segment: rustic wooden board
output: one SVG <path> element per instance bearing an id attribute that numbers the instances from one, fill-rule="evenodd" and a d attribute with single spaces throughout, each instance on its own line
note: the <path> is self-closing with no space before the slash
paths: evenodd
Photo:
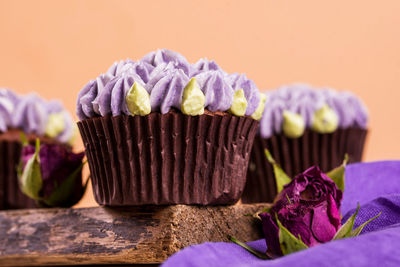
<path id="1" fill-rule="evenodd" d="M 0 212 L 0 266 L 12 265 L 17 266 L 28 265 L 32 266 L 47 265 L 118 264 L 151 264 L 163 262 L 168 256 L 181 249 L 190 245 L 211 241 L 227 241 L 227 235 L 232 235 L 243 241 L 250 241 L 262 238 L 261 227 L 254 218 L 243 216 L 249 213 L 254 213 L 263 208 L 268 204 L 238 204 L 233 206 L 206 207 L 178 205 L 174 206 L 156 207 L 109 208 L 101 207 L 74 209 L 40 209 L 5 211 Z"/>

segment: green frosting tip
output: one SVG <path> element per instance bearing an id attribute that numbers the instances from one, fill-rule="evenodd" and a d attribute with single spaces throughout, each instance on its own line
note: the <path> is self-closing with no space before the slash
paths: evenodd
<path id="1" fill-rule="evenodd" d="M 205 99 L 205 95 L 204 94 L 201 90 L 195 78 L 191 78 L 191 79 L 184 89 L 183 92 L 182 102 L 181 109 L 183 114 L 194 116 L 204 114 Z"/>
<path id="2" fill-rule="evenodd" d="M 331 133 L 335 131 L 338 127 L 339 121 L 339 119 L 335 111 L 325 104 L 325 105 L 320 108 L 319 110 L 315 111 L 313 118 L 312 127 L 313 130 L 319 133 Z"/>
<path id="3" fill-rule="evenodd" d="M 248 105 L 247 101 L 245 97 L 243 89 L 239 89 L 241 90 L 238 90 L 234 93 L 233 100 L 232 104 L 229 110 L 230 113 L 237 116 L 244 116 Z"/>
<path id="4" fill-rule="evenodd" d="M 297 138 L 303 135 L 303 134 L 305 130 L 305 122 L 303 118 L 300 114 L 295 113 L 285 110 L 283 113 L 283 123 L 282 128 L 285 135 L 290 138 Z"/>
<path id="5" fill-rule="evenodd" d="M 138 115 L 143 116 L 147 115 L 151 112 L 150 97 L 149 93 L 148 93 L 144 87 L 137 83 L 136 81 L 128 92 L 125 99 L 129 111 L 133 116 Z"/>
<path id="6" fill-rule="evenodd" d="M 60 113 L 54 113 L 49 115 L 46 126 L 45 131 L 45 135 L 51 138 L 55 138 L 56 137 L 64 130 L 65 126 L 64 120 L 64 116 L 63 112 L 58 112 Z"/>

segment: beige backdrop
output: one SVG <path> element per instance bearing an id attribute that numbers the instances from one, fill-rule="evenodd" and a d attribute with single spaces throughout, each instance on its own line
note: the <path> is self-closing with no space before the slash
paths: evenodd
<path id="1" fill-rule="evenodd" d="M 74 113 L 77 93 L 88 81 L 106 70 L 113 61 L 127 58 L 138 59 L 148 52 L 160 48 L 169 48 L 180 52 L 192 62 L 204 56 L 217 61 L 219 65 L 229 72 L 245 72 L 263 90 L 294 82 L 306 82 L 319 86 L 330 86 L 334 88 L 351 90 L 364 100 L 370 111 L 370 135 L 365 157 L 367 161 L 400 158 L 400 144 L 399 140 L 400 124 L 398 103 L 400 98 L 400 0 L 375 1 L 357 0 L 343 0 L 329 1 L 313 0 L 291 1 L 220 1 L 212 0 L 190 1 L 185 0 L 163 1 L 39 1 L 0 1 L 0 86 L 10 87 L 21 93 L 35 91 L 47 98 L 61 98 L 68 109 Z M 94 203 L 89 192 L 81 205 L 90 205 Z M 76 149 L 83 148 L 80 141 Z"/>

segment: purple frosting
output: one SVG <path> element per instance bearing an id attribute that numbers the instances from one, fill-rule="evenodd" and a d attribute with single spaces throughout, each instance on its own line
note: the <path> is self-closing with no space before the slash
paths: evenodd
<path id="1" fill-rule="evenodd" d="M 125 102 L 125 97 L 128 91 L 136 81 L 141 84 L 143 84 L 142 80 L 139 76 L 135 74 L 124 73 L 120 76 L 118 76 L 109 81 L 101 92 L 98 93 L 99 112 L 101 116 L 111 115 L 116 116 L 122 114 L 129 114 L 128 109 Z"/>
<path id="2" fill-rule="evenodd" d="M 357 127 L 365 129 L 367 128 L 368 120 L 368 113 L 367 109 L 363 103 L 353 94 L 351 92 L 345 91 L 337 93 L 330 89 L 325 89 L 324 92 L 328 105 L 336 111 L 339 118 L 339 124 L 341 128 L 353 127 Z"/>
<path id="3" fill-rule="evenodd" d="M 145 82 L 147 83 L 149 79 L 150 74 L 155 67 L 149 63 L 140 61 L 136 62 L 133 61 L 129 59 L 126 59 L 128 60 L 117 62 L 116 62 L 111 66 L 107 72 L 107 74 L 111 75 L 113 77 L 119 76 L 124 74 L 133 75 L 131 74 L 137 75 Z"/>
<path id="4" fill-rule="evenodd" d="M 204 94 L 206 98 L 206 105 L 210 111 L 214 112 L 218 110 L 228 110 L 232 103 L 233 99 L 234 91 L 230 84 L 228 84 L 225 78 L 225 74 L 219 70 L 212 70 L 208 71 L 202 72 L 195 76 L 198 82 L 200 87 Z M 214 88 L 219 88 L 219 90 L 215 90 Z"/>
<path id="5" fill-rule="evenodd" d="M 0 89 L 0 131 L 4 132 L 11 128 L 17 128 L 22 130 L 27 134 L 32 133 L 40 135 L 44 135 L 48 121 L 49 115 L 56 113 L 60 113 L 63 114 L 64 124 L 64 130 L 54 138 L 63 143 L 69 142 L 75 131 L 74 126 L 75 122 L 71 116 L 63 107 L 61 102 L 57 100 L 46 101 L 33 93 L 24 96 L 20 96 L 7 89 Z"/>
<path id="6" fill-rule="evenodd" d="M 335 111 L 338 116 L 340 128 L 355 127 L 366 129 L 368 120 L 368 113 L 366 108 L 362 102 L 354 95 L 346 91 L 340 92 L 327 88 L 322 88 L 318 90 L 306 84 L 294 84 L 281 87 L 275 90 L 266 93 L 267 98 L 265 104 L 265 108 L 260 123 L 260 135 L 265 138 L 271 137 L 272 135 L 282 133 L 283 112 L 286 110 L 300 114 L 305 120 L 306 127 L 311 127 L 314 113 L 323 106 L 327 105 Z"/>
<path id="7" fill-rule="evenodd" d="M 144 62 L 148 63 L 156 67 L 160 64 L 167 63 L 173 63 L 174 67 L 178 69 L 180 69 L 188 76 L 190 76 L 192 71 L 192 67 L 185 57 L 178 53 L 170 50 L 164 49 L 159 49 L 159 50 L 152 52 L 149 53 L 143 57 L 141 61 Z"/>
<path id="8" fill-rule="evenodd" d="M 43 135 L 46 127 L 47 117 L 47 112 L 44 100 L 35 94 L 32 93 L 21 99 L 14 111 L 12 119 L 12 127 L 21 129 L 27 133 L 33 133 Z"/>
<path id="9" fill-rule="evenodd" d="M 212 60 L 208 60 L 207 58 L 202 58 L 194 64 L 193 63 L 192 72 L 192 76 L 194 76 L 202 72 L 213 70 L 218 70 L 222 71 L 222 69 L 218 66 L 216 62 Z M 224 74 L 226 74 L 225 72 Z"/>
<path id="10" fill-rule="evenodd" d="M 260 94 L 254 82 L 253 81 L 248 79 L 245 74 L 241 74 L 236 73 L 228 75 L 227 76 L 227 81 L 232 87 L 235 91 L 242 89 L 243 89 L 246 98 L 248 103 L 248 107 L 247 107 L 245 115 L 250 115 L 254 113 L 258 106 L 260 99 Z"/>
<path id="11" fill-rule="evenodd" d="M 48 101 L 48 102 L 46 106 L 46 112 L 51 113 L 53 113 L 62 112 L 64 109 L 62 104 L 61 101 L 55 99 Z"/>
<path id="12" fill-rule="evenodd" d="M 127 60 L 122 60 L 118 62 L 118 61 L 113 63 L 111 67 L 110 67 L 106 73 L 112 76 L 115 76 L 121 73 L 122 72 L 121 69 L 126 65 L 130 65 L 135 63 L 134 61 L 130 59 L 125 59 Z"/>
<path id="13" fill-rule="evenodd" d="M 159 79 L 152 89 L 150 96 L 150 101 L 151 107 L 153 111 L 159 111 L 163 114 L 167 113 L 171 107 L 176 107 L 174 108 L 180 109 L 182 102 L 183 89 L 189 81 L 189 77 L 186 75 L 182 69 L 176 69 L 171 71 L 169 70 L 165 72 L 166 75 Z"/>
<path id="14" fill-rule="evenodd" d="M 96 113 L 99 114 L 98 94 L 99 94 L 107 83 L 115 77 L 108 73 L 99 76 L 96 80 L 92 80 L 80 91 L 78 95 L 77 109 L 76 111 L 78 116 L 82 121 L 82 119 L 96 116 Z"/>
<path id="15" fill-rule="evenodd" d="M 181 54 L 165 49 L 161 49 L 146 55 L 139 61 L 127 60 L 114 63 L 105 74 L 100 75 L 96 80 L 92 80 L 79 92 L 76 111 L 80 120 L 98 116 L 129 114 L 125 101 L 126 94 L 135 82 L 143 86 L 149 94 L 152 112 L 166 113 L 172 108 L 181 109 L 183 90 L 191 78 L 195 77 L 206 98 L 205 108 L 213 112 L 218 111 L 227 111 L 232 104 L 234 92 L 242 88 L 248 103 L 246 115 L 252 115 L 257 108 L 260 101 L 260 94 L 253 81 L 249 80 L 244 74 L 227 74 L 215 62 L 204 58 L 192 65 Z"/>
<path id="16" fill-rule="evenodd" d="M 5 132 L 8 128 L 9 125 L 11 125 L 14 109 L 16 105 L 19 101 L 19 97 L 11 91 L 6 89 L 0 89 L 0 130 L 1 132 Z"/>

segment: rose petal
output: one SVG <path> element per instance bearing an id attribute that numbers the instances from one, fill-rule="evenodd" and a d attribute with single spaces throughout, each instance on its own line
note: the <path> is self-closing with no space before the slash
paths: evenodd
<path id="1" fill-rule="evenodd" d="M 261 217 L 263 230 L 269 254 L 275 255 L 278 256 L 282 255 L 282 252 L 280 248 L 279 237 L 279 229 L 277 225 L 273 220 L 270 214 L 268 213 L 262 213 L 258 215 Z"/>
<path id="2" fill-rule="evenodd" d="M 328 203 L 324 202 L 319 205 L 313 208 L 313 213 L 311 229 L 314 236 L 319 242 L 324 243 L 330 241 L 334 236 L 336 232 L 336 230 L 335 226 L 331 224 L 330 217 L 329 219 L 328 212 L 327 204 Z"/>
<path id="3" fill-rule="evenodd" d="M 314 237 L 311 231 L 311 224 L 312 216 L 311 212 L 308 212 L 302 216 L 300 216 L 296 217 L 289 221 L 284 221 L 282 224 L 296 237 L 300 236 L 302 241 L 308 246 L 311 247 L 317 244 L 318 244 L 318 242 Z"/>
<path id="4" fill-rule="evenodd" d="M 333 224 L 336 229 L 336 231 L 340 228 L 341 224 L 340 212 L 339 211 L 336 205 L 336 203 L 332 196 L 333 195 L 329 195 L 328 202 L 328 215 L 332 224 Z"/>

